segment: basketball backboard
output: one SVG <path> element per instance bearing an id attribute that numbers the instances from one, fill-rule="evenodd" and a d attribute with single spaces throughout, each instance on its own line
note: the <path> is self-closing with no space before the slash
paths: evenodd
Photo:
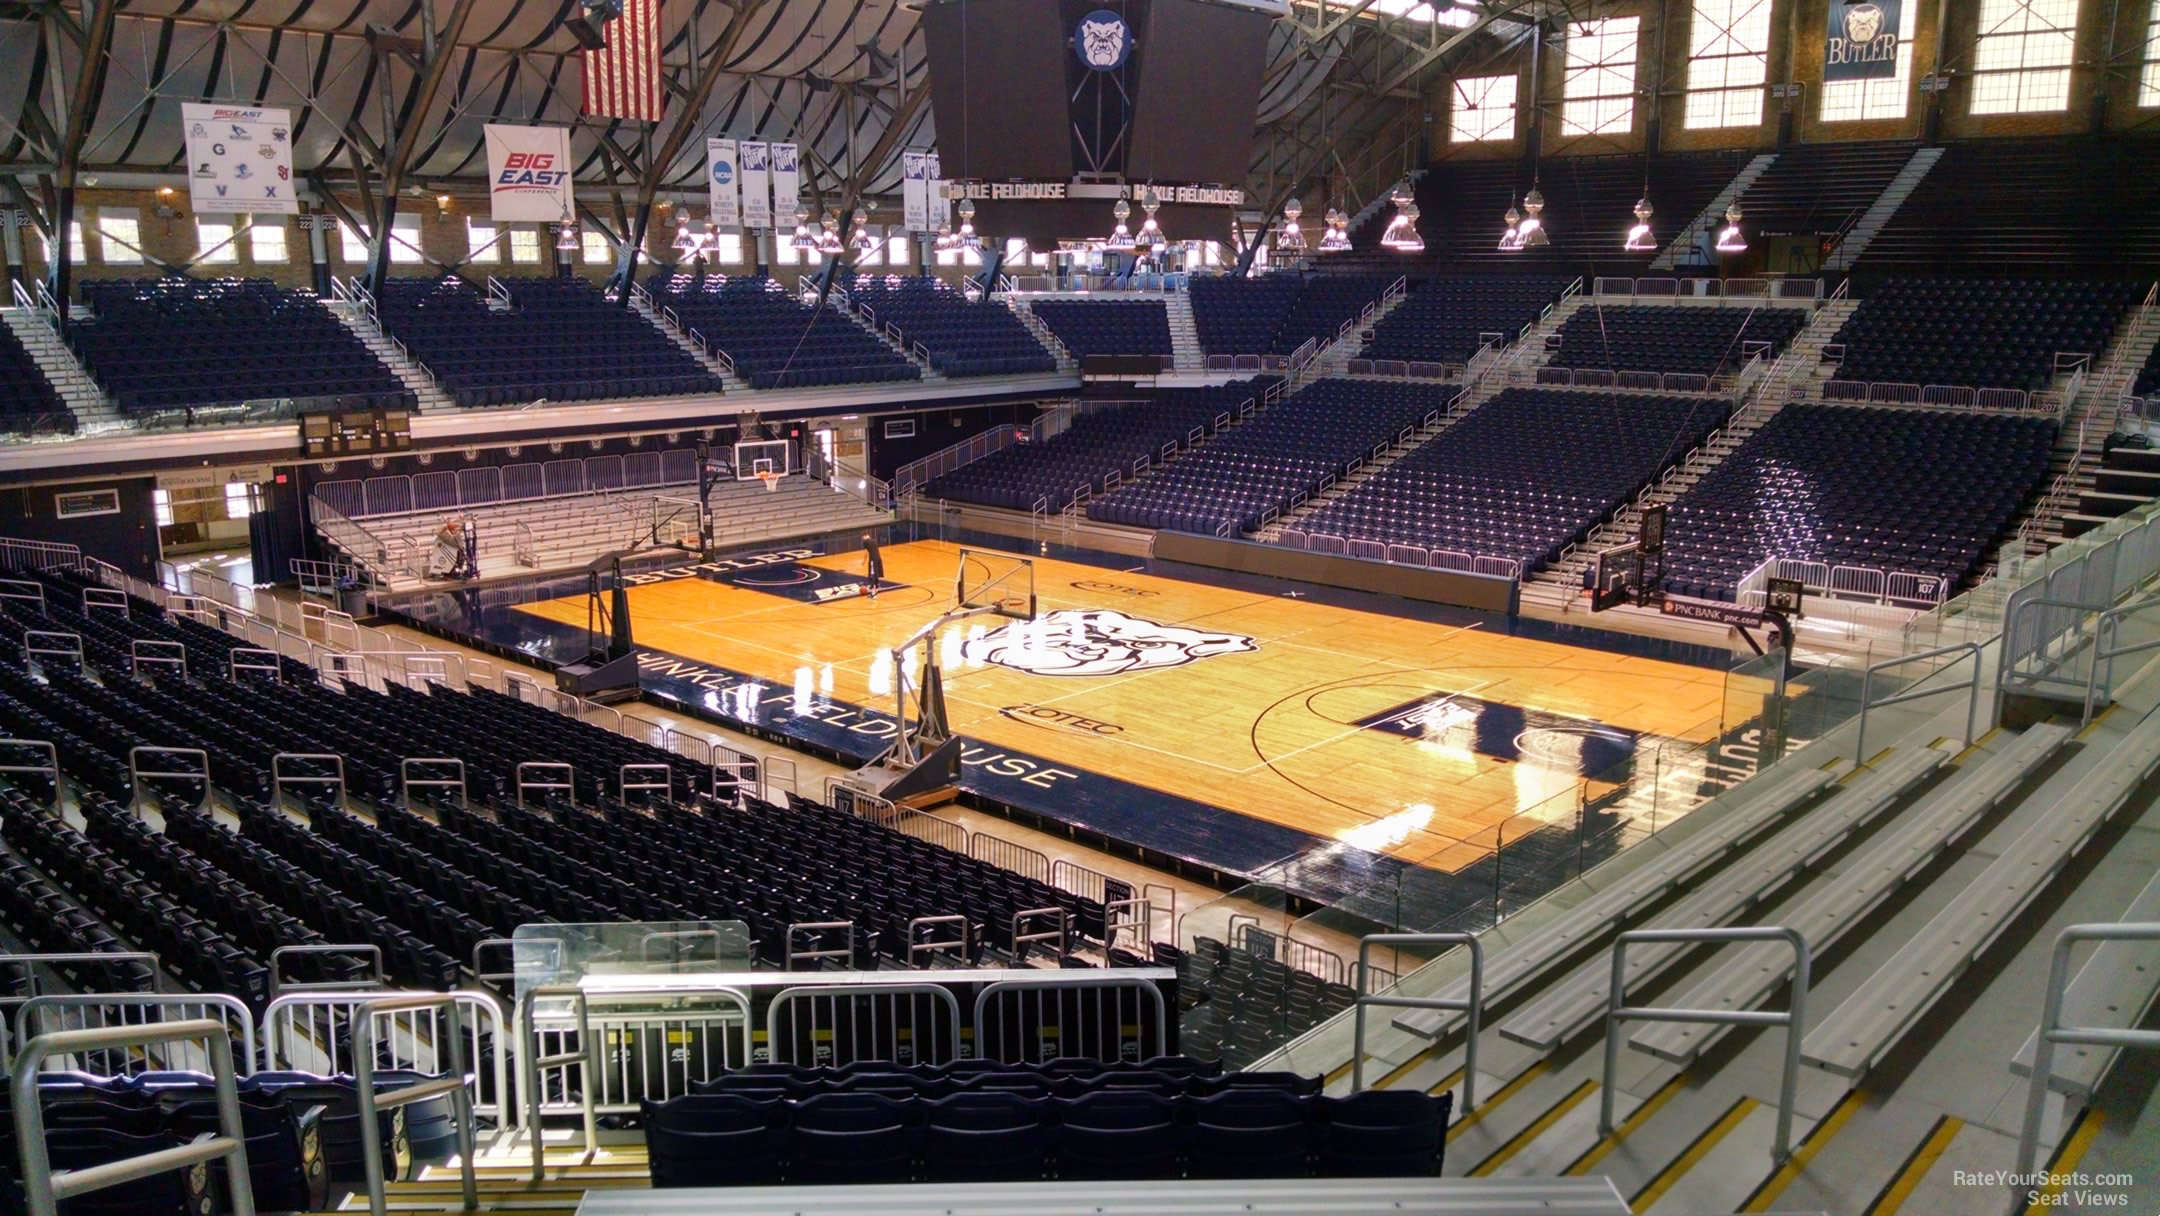
<path id="1" fill-rule="evenodd" d="M 987 550 L 962 548 L 956 577 L 955 606 L 964 609 L 989 609 L 998 615 L 1020 620 L 1033 620 L 1037 611 L 1032 561 L 1028 558 Z"/>

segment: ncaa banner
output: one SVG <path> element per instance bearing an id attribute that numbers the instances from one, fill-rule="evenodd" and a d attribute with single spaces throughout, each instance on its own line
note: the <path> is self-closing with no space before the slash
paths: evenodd
<path id="1" fill-rule="evenodd" d="M 191 205 L 201 214 L 295 214 L 299 211 L 292 172 L 290 112 L 286 109 L 212 104 L 182 103 L 182 117 L 189 171 Z"/>
<path id="2" fill-rule="evenodd" d="M 1893 78 L 1896 74 L 1903 0 L 1830 0 L 1827 25 L 1824 82 Z"/>
<path id="3" fill-rule="evenodd" d="M 734 139 L 708 138 L 709 223 L 716 227 L 736 227 L 742 223 L 740 199 L 739 167 L 736 143 Z"/>
<path id="4" fill-rule="evenodd" d="M 748 227 L 770 229 L 775 227 L 770 186 L 771 146 L 765 142 L 744 140 L 738 144 L 740 181 L 742 198 L 742 223 Z"/>
<path id="5" fill-rule="evenodd" d="M 927 157 L 923 152 L 903 152 L 903 225 L 909 232 L 920 233 L 930 230 L 928 219 L 929 211 Z"/>
<path id="6" fill-rule="evenodd" d="M 790 218 L 799 204 L 801 189 L 798 145 L 775 143 L 771 145 L 771 185 L 775 213 L 784 220 Z"/>
<path id="7" fill-rule="evenodd" d="M 487 124 L 484 130 L 490 186 L 491 216 L 495 221 L 565 223 L 575 220 L 568 128 Z"/>

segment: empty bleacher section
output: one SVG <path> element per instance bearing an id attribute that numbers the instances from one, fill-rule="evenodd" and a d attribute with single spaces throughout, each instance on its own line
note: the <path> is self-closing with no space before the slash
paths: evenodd
<path id="1" fill-rule="evenodd" d="M 1167 362 L 1174 354 L 1166 307 L 1161 300 L 1098 300 L 1044 299 L 1033 302 L 1032 310 L 1073 356 L 1082 360 L 1092 355 L 1159 355 Z"/>
<path id="2" fill-rule="evenodd" d="M 76 419 L 11 327 L 0 323 L 0 434 L 54 430 L 73 432 Z"/>
<path id="3" fill-rule="evenodd" d="M 485 291 L 460 277 L 390 280 L 386 282 L 377 305 L 381 324 L 466 407 L 719 393 L 719 379 L 636 313 L 608 302 L 594 286 L 582 280 L 522 279 L 492 280 Z"/>
<path id="4" fill-rule="evenodd" d="M 1291 355 L 1309 340 L 1323 346 L 1347 331 L 1365 314 L 1376 307 L 1401 276 L 1385 274 L 1344 274 L 1307 275 L 1273 340 L 1272 352 Z"/>
<path id="5" fill-rule="evenodd" d="M 1729 403 L 1707 398 L 1519 388 L 1505 391 L 1426 443 L 1285 531 L 1282 543 L 1421 564 L 1480 570 L 1475 558 L 1500 558 L 1521 575 L 1558 558 L 1563 547 L 1579 542 L 1674 460 L 1698 446 L 1730 413 Z"/>
<path id="6" fill-rule="evenodd" d="M 1276 337 L 1301 288 L 1297 277 L 1289 275 L 1270 275 L 1257 278 L 1226 276 L 1194 276 L 1188 291 L 1200 346 L 1208 355 L 1252 355 L 1276 352 Z"/>
<path id="7" fill-rule="evenodd" d="M 1153 465 L 1173 458 L 1235 421 L 1265 390 L 1257 382 L 1239 381 L 1210 388 L 1158 390 L 1148 399 L 1108 404 L 1078 411 L 1066 429 L 1043 442 L 1017 443 L 927 482 L 920 491 L 927 497 L 1019 510 L 1033 510 L 1039 501 L 1049 513 L 1062 512 L 1076 501 L 1109 491 Z"/>
<path id="8" fill-rule="evenodd" d="M 1809 587 L 1921 603 L 1935 603 L 1973 574 L 2025 502 L 2041 487 L 2058 427 L 2040 417 L 1796 404 L 1786 408 L 1671 507 L 1665 586 L 1680 595 L 1734 600 L 1748 575 L 1773 557 L 1790 565 L 1771 573 L 1803 579 Z"/>
<path id="9" fill-rule="evenodd" d="M 1904 140 L 1874 143 L 1822 143 L 1797 145 L 1780 150 L 1774 163 L 1740 196 L 1744 229 L 1751 238 L 1781 234 L 1842 234 L 1859 220 L 1912 157 L 1918 145 Z M 1789 269 L 1783 266 L 1770 266 L 1775 273 Z"/>
<path id="10" fill-rule="evenodd" d="M 1576 312 L 1560 328 L 1557 348 L 1548 355 L 1547 366 L 1572 369 L 1655 372 L 1709 378 L 1734 375 L 1758 353 L 1770 360 L 1807 325 L 1808 313 L 1797 309 L 1781 309 L 1593 304 Z"/>
<path id="11" fill-rule="evenodd" d="M 1572 278 L 1560 275 L 1438 276 L 1413 285 L 1406 299 L 1378 322 L 1359 356 L 1366 359 L 1463 364 L 1489 343 L 1510 344 L 1566 289 Z"/>
<path id="12" fill-rule="evenodd" d="M 412 407 L 415 396 L 309 293 L 279 287 L 266 280 L 169 278 L 152 280 L 113 279 L 83 282 L 80 295 L 94 316 L 75 320 L 68 337 L 72 350 L 124 413 L 147 418 L 205 420 L 222 413 L 245 414 L 238 406 L 269 401 L 353 405 L 363 408 Z"/>
<path id="13" fill-rule="evenodd" d="M 1055 359 L 1012 312 L 993 301 L 972 302 L 961 292 L 932 277 L 861 276 L 848 287 L 850 306 L 882 331 L 897 331 L 897 339 L 935 370 L 952 377 L 1045 374 L 1057 371 Z"/>
<path id="14" fill-rule="evenodd" d="M 390 585 L 405 586 L 426 574 L 434 535 L 450 519 L 468 519 L 474 524 L 481 576 L 580 565 L 605 552 L 640 545 L 673 543 L 696 534 L 696 454 L 687 448 L 520 463 L 319 483 L 311 493 L 313 523 L 327 541 Z M 786 476 L 769 490 L 757 480 L 722 479 L 714 483 L 709 500 L 719 535 L 736 544 L 862 527 L 885 518 L 882 510 L 804 474 Z"/>
<path id="15" fill-rule="evenodd" d="M 854 322 L 831 308 L 820 309 L 799 301 L 770 277 L 709 275 L 701 279 L 681 273 L 656 277 L 647 285 L 655 305 L 673 311 L 683 327 L 728 361 L 736 374 L 758 389 L 917 380 L 921 371 Z"/>
<path id="16" fill-rule="evenodd" d="M 2054 282 L 1984 279 L 1891 279 L 1868 292 L 1825 355 L 1839 360 L 1836 380 L 1864 386 L 1870 383 L 1914 385 L 1910 400 L 1920 400 L 1916 390 L 1931 385 L 2034 391 L 2047 388 L 2058 370 L 2067 371 L 2081 360 L 2093 363 L 2107 347 L 2126 310 L 2143 297 L 2147 284 L 2131 282 Z"/>
<path id="17" fill-rule="evenodd" d="M 1353 463 L 1365 460 L 1447 409 L 1461 390 L 1446 386 L 1323 379 L 1261 412 L 1258 416 L 1145 478 L 1087 504 L 1088 517 L 1102 522 L 1224 535 L 1250 530 L 1346 473 Z"/>
<path id="18" fill-rule="evenodd" d="M 1873 273 L 1912 274 L 1968 273 L 1979 268 L 1995 274 L 2055 274 L 2094 278 L 2141 274 L 2149 282 L 2153 265 L 2160 262 L 2160 141 L 2142 137 L 2097 138 L 2056 136 L 2043 139 L 1974 139 L 1949 142 L 1938 162 L 1862 255 L 1857 267 Z"/>

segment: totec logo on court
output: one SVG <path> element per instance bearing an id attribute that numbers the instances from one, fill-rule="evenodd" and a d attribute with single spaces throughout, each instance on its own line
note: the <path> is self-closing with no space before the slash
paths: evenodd
<path id="1" fill-rule="evenodd" d="M 1095 580 L 1076 580 L 1069 584 L 1073 589 L 1138 597 L 1153 597 L 1161 594 L 1156 591 L 1120 583 Z"/>
<path id="2" fill-rule="evenodd" d="M 1113 736 L 1124 733 L 1125 728 L 1117 724 L 1042 705 L 1024 704 L 1001 707 L 999 714 L 1009 720 L 1092 735 Z"/>
<path id="3" fill-rule="evenodd" d="M 1258 650 L 1256 641 L 1249 636 L 1159 624 L 1110 610 L 1059 610 L 1032 621 L 1013 622 L 965 643 L 962 652 L 970 660 L 995 664 L 1034 674 L 1058 676 L 1102 676 L 1183 666 L 1203 658 Z"/>

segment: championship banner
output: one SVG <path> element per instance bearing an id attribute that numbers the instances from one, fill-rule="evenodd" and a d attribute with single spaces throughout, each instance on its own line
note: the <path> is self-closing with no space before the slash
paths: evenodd
<path id="1" fill-rule="evenodd" d="M 734 139 L 708 138 L 709 223 L 716 227 L 736 227 L 742 223 L 737 147 Z"/>
<path id="2" fill-rule="evenodd" d="M 926 231 L 938 231 L 951 222 L 951 202 L 945 195 L 945 183 L 939 154 L 932 152 L 926 156 L 926 183 L 929 199 Z"/>
<path id="3" fill-rule="evenodd" d="M 1896 76 L 1902 0 L 1830 0 L 1827 27 L 1824 82 L 1892 78 Z"/>
<path id="4" fill-rule="evenodd" d="M 742 196 L 742 223 L 747 227 L 769 229 L 775 227 L 770 186 L 770 145 L 763 141 L 746 141 L 739 142 L 739 174 Z"/>
<path id="5" fill-rule="evenodd" d="M 568 129 L 563 127 L 536 127 L 487 124 L 484 129 L 490 187 L 491 217 L 498 222 L 570 223 L 575 219 Z"/>
<path id="6" fill-rule="evenodd" d="M 910 151 L 903 154 L 903 225 L 909 232 L 918 233 L 929 231 L 928 158 L 924 153 Z"/>
<path id="7" fill-rule="evenodd" d="M 801 190 L 799 148 L 794 144 L 773 143 L 771 147 L 771 186 L 775 212 L 784 219 L 790 217 L 799 204 Z"/>
<path id="8" fill-rule="evenodd" d="M 185 125 L 191 204 L 198 213 L 229 214 L 297 214 L 299 209 L 292 178 L 290 111 L 286 109 L 191 103 L 182 103 L 182 120 Z"/>

